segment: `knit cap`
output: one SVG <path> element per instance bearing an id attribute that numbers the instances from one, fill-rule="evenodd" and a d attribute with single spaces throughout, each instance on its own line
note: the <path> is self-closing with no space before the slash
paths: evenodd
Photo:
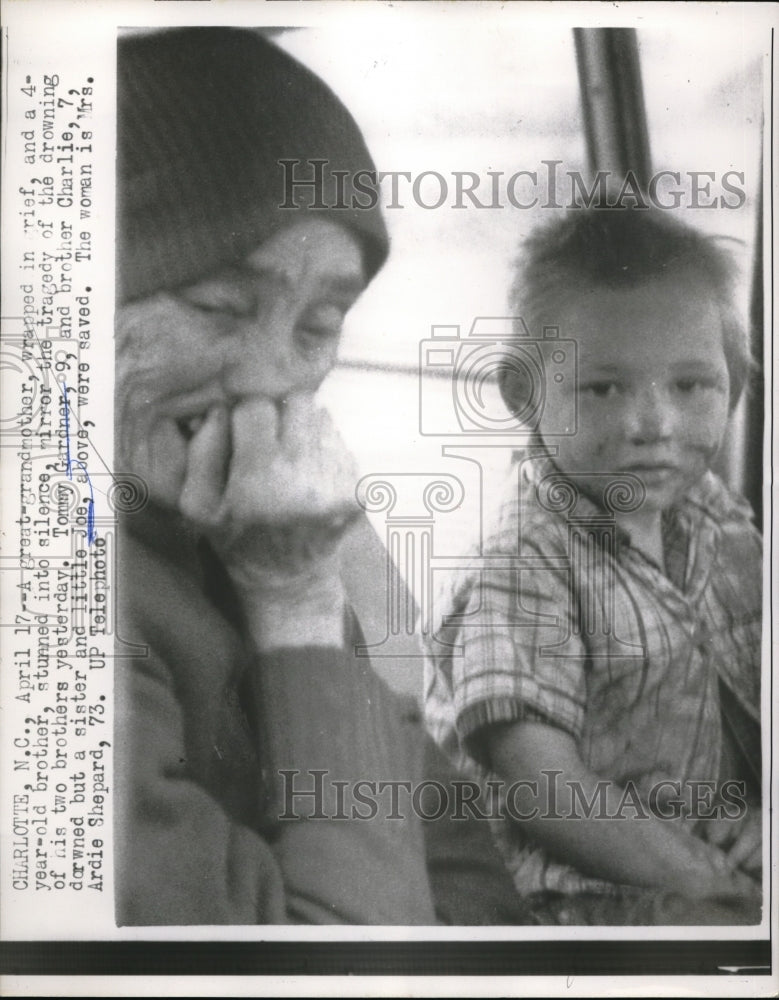
<path id="1" fill-rule="evenodd" d="M 333 92 L 314 74 L 253 29 L 199 27 L 123 36 L 118 44 L 117 296 L 120 303 L 142 298 L 158 290 L 189 284 L 246 256 L 282 226 L 313 216 L 342 223 L 361 240 L 369 278 L 382 266 L 388 251 L 388 238 L 376 197 L 366 197 L 364 185 L 376 189 L 374 166 L 356 122 Z M 285 179 L 312 180 L 319 169 L 322 184 L 285 191 Z M 282 160 L 300 161 L 284 168 Z M 298 207 L 281 208 L 285 200 Z M 314 168 L 313 160 L 326 161 Z"/>

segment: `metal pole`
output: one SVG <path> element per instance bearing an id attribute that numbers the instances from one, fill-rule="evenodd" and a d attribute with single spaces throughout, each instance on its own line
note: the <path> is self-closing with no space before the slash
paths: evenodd
<path id="1" fill-rule="evenodd" d="M 590 172 L 606 171 L 620 179 L 631 170 L 642 189 L 646 189 L 652 174 L 650 150 L 636 33 L 634 29 L 616 28 L 574 28 L 574 36 Z"/>
<path id="2" fill-rule="evenodd" d="M 753 257 L 753 269 L 750 311 L 751 345 L 752 355 L 758 366 L 749 385 L 746 402 L 743 474 L 743 493 L 753 506 L 757 526 L 762 527 L 763 503 L 763 483 L 764 405 L 765 382 L 763 369 L 764 359 L 763 223 L 763 209 L 762 164 L 761 160 L 761 183 L 758 189 L 757 206 L 756 234 Z"/>

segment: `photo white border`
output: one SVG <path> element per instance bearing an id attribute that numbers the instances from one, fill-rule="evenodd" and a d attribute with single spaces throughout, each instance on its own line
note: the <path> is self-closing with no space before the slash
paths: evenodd
<path id="1" fill-rule="evenodd" d="M 43 52 L 87 50 L 104 75 L 113 63 L 117 28 L 207 24 L 262 26 L 313 27 L 326 24 L 348 32 L 353 25 L 408 17 L 420 30 L 434 31 L 439 19 L 454 16 L 449 4 L 435 2 L 397 6 L 390 3 L 260 3 L 225 0 L 219 3 L 80 0 L 3 0 L 2 15 L 4 56 L 12 61 L 43 60 Z M 763 928 L 646 928 L 613 928 L 599 929 L 531 927 L 503 928 L 340 928 L 325 927 L 137 928 L 95 927 L 90 940 L 123 941 L 337 941 L 342 942 L 484 940 L 563 941 L 578 942 L 592 937 L 615 942 L 635 940 L 752 940 L 765 935 L 777 916 L 776 892 L 771 892 Z M 526 18 L 533 7 L 548 22 L 568 26 L 646 26 L 672 19 L 681 31 L 705 30 L 707 23 L 742 16 L 765 23 L 767 33 L 778 23 L 774 4 L 577 3 L 532 3 L 508 9 L 500 3 L 466 3 L 475 18 Z M 777 309 L 774 297 L 775 207 L 777 140 L 768 108 L 773 108 L 777 74 L 775 54 L 772 79 L 767 78 L 764 233 L 766 373 L 767 432 L 765 457 L 766 597 L 766 655 L 770 655 L 773 586 L 777 569 L 773 541 L 774 510 L 770 484 L 773 479 L 773 349 L 771 334 Z M 114 190 L 112 148 L 103 130 L 101 159 L 107 165 L 95 191 L 106 210 L 95 242 L 105 248 L 112 246 Z M 479 995 L 479 984 L 469 980 L 461 994 L 462 982 L 425 978 L 402 984 L 410 995 L 432 995 L 443 989 L 446 995 Z M 108 253 L 96 302 L 95 324 L 110 330 L 113 305 L 113 255 Z M 645 996 L 644 990 L 679 990 L 680 979 L 619 978 L 616 988 Z M 730 995 L 773 995 L 768 991 L 747 993 L 743 976 L 696 982 L 697 995 L 711 995 L 708 989 L 727 989 Z M 553 995 L 560 982 L 537 978 L 514 980 L 497 983 L 504 994 L 531 989 Z M 574 995 L 608 995 L 610 981 L 578 978 L 566 988 Z M 260 995 L 258 979 L 229 978 L 232 995 Z M 380 995 L 394 984 L 356 978 L 347 985 L 366 991 L 363 995 Z M 764 734 L 771 789 L 775 784 L 773 766 L 776 732 Z M 67 926 L 58 929 L 46 921 L 45 940 L 72 940 Z M 317 980 L 318 995 L 347 995 L 345 982 L 330 994 L 332 979 Z M 4 989 L 33 989 L 37 982 L 4 976 Z M 772 678 L 766 673 L 764 688 L 765 718 L 772 718 Z M 776 874 L 775 829 L 771 829 L 771 889 Z M 113 107 L 114 92 L 106 86 L 98 97 L 104 107 Z M 102 995 L 128 995 L 109 992 L 119 987 L 119 980 L 100 982 Z M 4 183 L 3 217 L 13 213 L 13 201 Z M 64 977 L 57 976 L 57 995 L 74 995 Z M 314 979 L 295 980 L 295 991 L 313 989 Z M 759 990 L 770 982 L 767 978 L 749 979 L 748 989 Z M 11 127 L 9 96 L 5 88 L 4 127 Z M 13 924 L 13 914 L 4 914 L 5 941 Z M 109 378 L 102 390 L 110 413 Z M 29 929 L 17 940 L 39 940 Z M 210 988 L 205 978 L 197 978 L 198 991 Z M 285 978 L 273 982 L 274 991 L 289 984 Z M 161 979 L 162 988 L 171 995 L 172 981 Z M 151 990 L 151 980 L 132 987 Z M 684 989 L 692 988 L 693 978 L 684 977 Z M 82 990 L 96 985 L 87 979 L 78 988 Z M 26 39 L 22 47 L 15 41 L 20 35 Z M 237 992 L 240 982 L 247 992 Z M 776 973 L 769 980 L 776 986 Z"/>

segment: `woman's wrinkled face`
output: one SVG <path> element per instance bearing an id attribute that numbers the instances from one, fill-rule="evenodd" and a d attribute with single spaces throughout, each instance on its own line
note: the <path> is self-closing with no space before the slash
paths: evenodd
<path id="1" fill-rule="evenodd" d="M 117 311 L 117 469 L 144 476 L 155 499 L 175 505 L 187 462 L 187 445 L 213 407 L 224 407 L 228 413 L 255 400 L 280 407 L 294 394 L 315 392 L 335 362 L 345 315 L 367 283 L 359 241 L 347 229 L 328 219 L 305 219 L 282 228 L 243 261 L 194 284 L 129 304 Z"/>

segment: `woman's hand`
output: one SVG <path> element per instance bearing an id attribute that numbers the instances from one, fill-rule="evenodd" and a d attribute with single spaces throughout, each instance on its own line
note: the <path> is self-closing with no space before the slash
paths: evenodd
<path id="1" fill-rule="evenodd" d="M 186 472 L 179 501 L 180 511 L 203 529 L 223 556 L 237 585 L 245 590 L 263 584 L 268 572 L 294 576 L 310 571 L 312 564 L 333 555 L 345 527 L 359 512 L 354 493 L 357 471 L 327 412 L 317 408 L 311 394 L 297 394 L 281 405 L 257 396 L 238 402 L 230 411 L 223 405 L 213 406 L 189 444 Z"/>
<path id="2" fill-rule="evenodd" d="M 162 293 L 143 302 L 126 306 L 117 314 L 117 468 L 143 477 L 154 501 L 182 513 L 207 536 L 222 557 L 237 590 L 257 645 L 341 644 L 344 604 L 338 565 L 338 546 L 342 535 L 359 510 L 355 499 L 356 467 L 327 414 L 315 406 L 313 391 L 289 391 L 283 401 L 270 397 L 260 383 L 255 394 L 231 395 L 229 387 L 243 380 L 234 379 L 235 346 L 221 324 L 230 322 L 218 311 L 200 310 L 181 298 Z"/>
<path id="3" fill-rule="evenodd" d="M 224 405 L 213 406 L 189 443 L 186 470 L 179 503 L 181 512 L 203 531 L 223 560 L 240 597 L 254 637 L 260 648 L 296 645 L 329 645 L 342 643 L 344 600 L 338 565 L 338 545 L 345 530 L 359 512 L 354 492 L 358 473 L 328 414 L 315 406 L 312 394 L 296 394 L 280 405 L 258 396 L 240 401 L 229 411 Z"/>

